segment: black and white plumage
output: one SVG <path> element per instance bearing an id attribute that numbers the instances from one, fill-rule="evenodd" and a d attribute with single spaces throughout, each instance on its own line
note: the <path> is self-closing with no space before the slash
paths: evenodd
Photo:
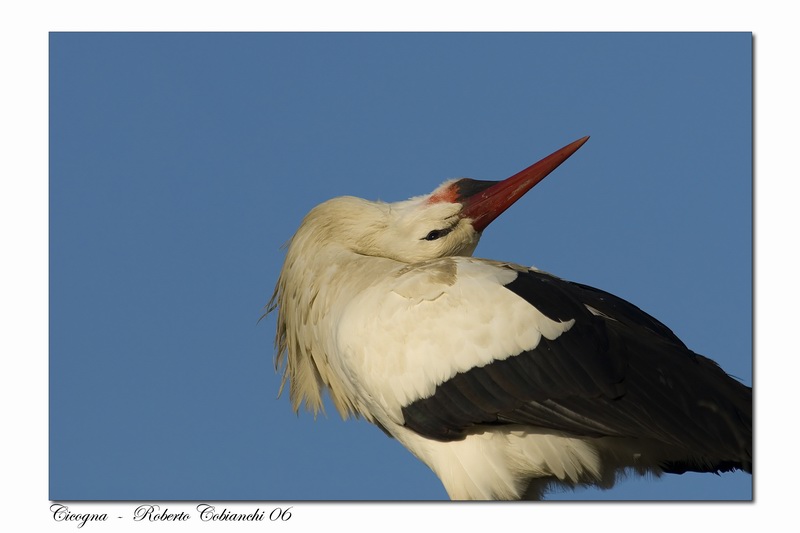
<path id="1" fill-rule="evenodd" d="M 465 179 L 446 182 L 429 195 L 391 204 L 344 197 L 325 202 L 310 211 L 291 241 L 270 308 L 278 310 L 277 355 L 296 411 L 302 405 L 315 412 L 320 410 L 325 389 L 342 415 L 360 415 L 382 428 L 435 471 L 452 499 L 502 499 L 541 498 L 549 486 L 589 484 L 610 487 L 619 471 L 656 472 L 713 472 L 752 468 L 752 392 L 706 358 L 689 350 L 668 328 L 633 305 L 608 293 L 522 266 L 471 257 L 483 230 L 501 213 L 583 145 L 584 137 L 505 181 L 493 182 Z"/>

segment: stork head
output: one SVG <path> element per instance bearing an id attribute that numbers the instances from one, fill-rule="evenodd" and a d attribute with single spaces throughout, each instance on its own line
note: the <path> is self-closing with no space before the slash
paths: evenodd
<path id="1" fill-rule="evenodd" d="M 295 239 L 302 235 L 313 240 L 316 248 L 326 245 L 340 246 L 361 255 L 383 257 L 403 262 L 410 263 L 449 256 L 472 256 L 483 231 L 490 223 L 582 146 L 589 138 L 585 137 L 564 147 L 531 166 L 502 181 L 483 181 L 466 178 L 447 181 L 430 194 L 395 203 L 372 202 L 352 197 L 339 197 L 319 205 L 307 215 Z"/>

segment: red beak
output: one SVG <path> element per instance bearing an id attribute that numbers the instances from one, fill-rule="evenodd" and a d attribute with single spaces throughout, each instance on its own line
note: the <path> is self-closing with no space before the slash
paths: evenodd
<path id="1" fill-rule="evenodd" d="M 465 179 L 459 181 L 454 184 L 458 190 L 458 201 L 463 205 L 462 216 L 471 219 L 474 229 L 480 233 L 494 220 L 527 192 L 580 148 L 590 138 L 586 136 L 560 149 L 536 163 L 514 175 L 502 181 L 481 181 Z"/>

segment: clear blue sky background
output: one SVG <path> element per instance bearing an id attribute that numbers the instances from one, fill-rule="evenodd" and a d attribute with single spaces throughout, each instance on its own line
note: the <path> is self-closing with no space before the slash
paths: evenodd
<path id="1" fill-rule="evenodd" d="M 691 348 L 718 361 L 731 374 L 752 385 L 752 36 L 748 33 L 678 34 L 56 34 L 50 36 L 50 496 L 53 500 L 423 500 L 447 498 L 436 476 L 402 447 L 362 420 L 343 422 L 330 406 L 328 416 L 294 415 L 287 396 L 277 398 L 280 379 L 273 369 L 274 316 L 258 322 L 284 259 L 281 248 L 310 208 L 331 197 L 344 194 L 393 201 L 428 192 L 449 177 L 501 179 L 585 134 L 592 140 L 488 229 L 475 255 L 535 265 L 557 275 L 606 289 L 637 304 L 670 326 Z M 609 491 L 584 490 L 552 495 L 550 499 L 751 499 L 752 477 L 741 473 L 628 480 Z"/>

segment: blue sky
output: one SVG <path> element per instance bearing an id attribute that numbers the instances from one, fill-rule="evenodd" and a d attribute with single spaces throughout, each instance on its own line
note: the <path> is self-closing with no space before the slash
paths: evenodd
<path id="1" fill-rule="evenodd" d="M 280 380 L 273 367 L 274 316 L 258 322 L 280 271 L 282 248 L 310 207 L 343 194 L 393 201 L 428 192 L 447 178 L 502 179 L 585 134 L 591 141 L 487 230 L 475 255 L 533 265 L 565 278 L 603 288 L 635 303 L 671 327 L 692 349 L 719 362 L 731 374 L 752 385 L 752 38 L 749 33 L 431 34 L 55 34 L 50 39 L 50 498 L 58 500 L 423 500 L 447 498 L 436 476 L 398 444 L 364 421 L 342 421 L 330 406 L 328 416 L 294 415 L 287 396 L 276 398 Z M 751 475 L 677 475 L 622 482 L 614 490 L 553 494 L 550 499 L 751 499 Z"/>

